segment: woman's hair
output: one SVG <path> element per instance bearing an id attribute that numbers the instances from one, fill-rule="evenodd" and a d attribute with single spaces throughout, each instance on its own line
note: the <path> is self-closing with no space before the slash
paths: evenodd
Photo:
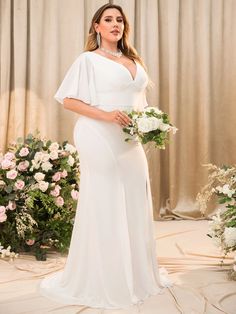
<path id="1" fill-rule="evenodd" d="M 124 29 L 122 37 L 118 42 L 118 47 L 122 52 L 122 53 L 130 59 L 133 60 L 137 61 L 146 69 L 145 65 L 141 58 L 138 54 L 136 50 L 133 46 L 129 44 L 128 40 L 130 28 L 129 23 L 122 9 L 119 5 L 111 4 L 108 3 L 99 8 L 94 15 L 92 19 L 91 24 L 89 31 L 89 33 L 85 47 L 85 51 L 92 51 L 98 48 L 97 39 L 97 34 L 95 30 L 94 24 L 100 22 L 101 17 L 103 13 L 106 9 L 114 9 L 112 8 L 119 10 L 123 18 L 124 25 Z M 123 39 L 123 48 L 121 43 L 122 42 Z"/>

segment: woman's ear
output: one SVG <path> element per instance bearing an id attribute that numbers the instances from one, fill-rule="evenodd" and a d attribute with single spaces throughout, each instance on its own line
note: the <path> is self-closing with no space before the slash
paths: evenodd
<path id="1" fill-rule="evenodd" d="M 96 32 L 99 32 L 99 24 L 98 23 L 94 23 L 94 28 Z"/>

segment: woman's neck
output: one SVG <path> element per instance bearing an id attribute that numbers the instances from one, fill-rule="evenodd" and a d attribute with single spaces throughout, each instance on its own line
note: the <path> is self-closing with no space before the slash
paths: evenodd
<path id="1" fill-rule="evenodd" d="M 118 48 L 117 46 L 117 42 L 112 43 L 110 42 L 103 41 L 101 44 L 101 47 L 107 50 L 108 50 L 112 51 L 117 52 Z"/>

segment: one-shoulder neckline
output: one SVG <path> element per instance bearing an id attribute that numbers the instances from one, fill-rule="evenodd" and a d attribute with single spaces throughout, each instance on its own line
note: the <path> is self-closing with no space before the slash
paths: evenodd
<path id="1" fill-rule="evenodd" d="M 136 66 L 136 71 L 134 77 L 133 76 L 129 69 L 123 64 L 115 61 L 102 55 L 97 53 L 93 51 L 86 51 L 89 52 L 91 54 L 96 55 L 111 62 L 119 65 L 123 68 L 127 70 L 126 71 L 129 73 L 130 79 L 131 77 L 132 82 L 135 82 L 137 77 L 138 71 L 138 64 L 134 59 L 134 62 Z"/>

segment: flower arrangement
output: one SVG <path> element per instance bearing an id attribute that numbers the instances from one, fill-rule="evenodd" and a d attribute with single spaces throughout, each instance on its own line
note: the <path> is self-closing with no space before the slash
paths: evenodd
<path id="1" fill-rule="evenodd" d="M 200 209 L 203 214 L 205 213 L 209 200 L 214 196 L 218 197 L 218 202 L 223 206 L 218 209 L 216 213 L 212 218 L 212 219 L 209 223 L 209 231 L 208 235 L 213 239 L 215 245 L 219 247 L 224 255 L 225 257 L 228 253 L 236 251 L 236 167 L 232 166 L 228 166 L 218 167 L 211 164 L 206 165 L 210 172 L 207 185 L 202 188 L 201 192 L 197 194 L 197 199 L 200 205 Z M 236 279 L 236 267 L 234 267 L 231 273 L 232 278 Z"/>
<path id="2" fill-rule="evenodd" d="M 10 246 L 15 252 L 24 251 L 33 251 L 37 259 L 46 260 L 46 253 L 48 248 L 54 248 L 63 252 L 67 249 L 69 245 L 78 196 L 79 168 L 79 161 L 76 149 L 66 141 L 61 144 L 44 139 L 40 139 L 39 132 L 35 135 L 29 134 L 24 140 L 20 139 L 10 145 L 8 151 L 0 156 L 0 242 L 5 247 Z"/>
<path id="3" fill-rule="evenodd" d="M 130 135 L 130 137 L 125 139 L 127 141 L 134 139 L 139 141 L 143 144 L 150 142 L 154 142 L 156 147 L 161 149 L 165 149 L 166 144 L 168 141 L 168 134 L 172 131 L 174 135 L 178 129 L 170 123 L 168 114 L 164 113 L 156 107 L 148 107 L 144 111 L 138 112 L 140 111 L 135 111 L 127 112 L 127 115 L 132 119 L 132 123 L 128 126 L 123 128 L 124 132 Z"/>

